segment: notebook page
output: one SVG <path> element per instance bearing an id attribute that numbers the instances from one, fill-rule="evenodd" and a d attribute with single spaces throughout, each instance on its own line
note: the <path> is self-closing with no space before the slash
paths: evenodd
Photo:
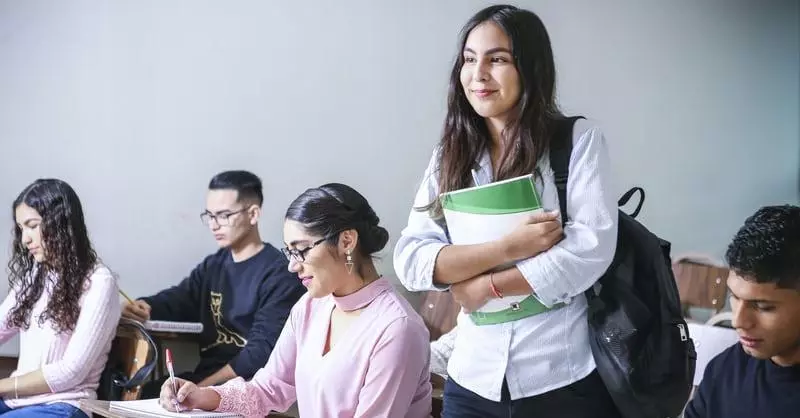
<path id="1" fill-rule="evenodd" d="M 211 418 L 218 417 L 239 417 L 240 415 L 232 413 L 226 413 L 210 412 L 198 410 L 178 412 L 170 412 L 161 407 L 158 399 L 145 399 L 147 400 L 125 401 L 114 401 L 110 402 L 110 410 L 130 412 L 140 415 L 159 417 L 207 417 Z"/>

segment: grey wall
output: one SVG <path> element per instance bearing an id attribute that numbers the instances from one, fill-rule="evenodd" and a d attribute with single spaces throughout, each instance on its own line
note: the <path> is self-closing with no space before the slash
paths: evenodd
<path id="1" fill-rule="evenodd" d="M 291 199 L 308 187 L 333 180 L 351 184 L 368 197 L 395 239 L 403 226 L 415 189 L 441 128 L 448 73 L 460 25 L 486 1 L 321 1 L 289 2 L 223 1 L 50 2 L 0 0 L 0 206 L 9 205 L 19 191 L 37 177 L 56 176 L 71 182 L 83 200 L 92 237 L 103 259 L 121 275 L 121 287 L 134 297 L 148 294 L 180 280 L 215 244 L 197 217 L 203 208 L 205 187 L 211 175 L 228 168 L 250 169 L 263 177 L 267 199 L 262 230 L 266 240 L 281 244 L 281 215 Z M 558 64 L 560 100 L 566 110 L 600 120 L 609 140 L 620 192 L 637 183 L 649 191 L 642 219 L 654 230 L 673 242 L 675 251 L 701 251 L 720 256 L 728 239 L 747 215 L 763 204 L 798 202 L 800 55 L 797 2 L 773 0 L 645 1 L 558 1 L 518 1 L 539 13 L 550 29 Z M 385 274 L 392 275 L 390 246 L 381 262 Z M 0 231 L 10 231 L 12 223 L 7 206 Z M 13 343 L 0 349 L 14 353 Z M 7 261 L 7 244 L 0 260 Z"/>

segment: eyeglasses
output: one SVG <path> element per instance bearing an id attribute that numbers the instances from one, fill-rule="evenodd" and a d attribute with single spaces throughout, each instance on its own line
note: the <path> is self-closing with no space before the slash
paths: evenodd
<path id="1" fill-rule="evenodd" d="M 226 226 L 230 225 L 230 217 L 239 213 L 244 212 L 247 208 L 243 208 L 236 211 L 228 212 L 224 212 L 213 214 L 208 211 L 203 212 L 200 216 L 201 220 L 204 224 L 209 225 L 211 220 L 215 221 L 217 225 L 222 226 Z"/>
<path id="2" fill-rule="evenodd" d="M 305 255 L 312 249 L 318 245 L 335 236 L 339 232 L 331 234 L 316 241 L 307 247 L 303 249 L 295 249 L 286 247 L 280 249 L 290 262 L 293 258 L 296 262 L 303 263 L 305 260 Z"/>

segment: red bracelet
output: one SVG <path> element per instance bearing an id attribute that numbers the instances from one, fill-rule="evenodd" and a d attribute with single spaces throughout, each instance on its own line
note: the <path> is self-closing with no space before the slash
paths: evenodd
<path id="1" fill-rule="evenodd" d="M 503 298 L 503 297 L 502 293 L 498 290 L 493 281 L 493 274 L 495 273 L 491 272 L 489 278 L 489 283 L 492 294 L 497 298 Z"/>

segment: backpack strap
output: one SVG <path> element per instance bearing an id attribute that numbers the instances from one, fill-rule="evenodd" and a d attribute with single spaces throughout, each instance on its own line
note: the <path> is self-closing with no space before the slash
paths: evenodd
<path id="1" fill-rule="evenodd" d="M 555 129 L 551 141 L 549 153 L 550 164 L 554 174 L 555 183 L 558 195 L 560 214 L 562 222 L 562 226 L 566 224 L 568 218 L 567 211 L 567 187 L 569 175 L 569 165 L 573 146 L 572 135 L 575 122 L 579 119 L 584 118 L 581 116 L 573 116 L 558 120 L 555 125 Z M 589 287 L 584 293 L 590 307 L 590 315 L 600 307 L 594 302 L 596 295 L 593 287 Z"/>
<path id="2" fill-rule="evenodd" d="M 628 214 L 633 218 L 637 217 L 641 209 L 644 202 L 645 196 L 645 192 L 642 188 L 637 186 L 632 188 L 622 195 L 618 202 L 618 206 L 622 207 L 628 204 L 634 193 L 639 192 L 640 194 L 640 199 L 638 204 L 632 213 Z"/>
<path id="3" fill-rule="evenodd" d="M 567 187 L 569 175 L 569 163 L 573 147 L 572 134 L 574 123 L 579 119 L 584 118 L 581 116 L 574 116 L 561 119 L 556 121 L 554 133 L 551 139 L 549 153 L 550 164 L 554 174 L 556 189 L 557 189 L 562 225 L 566 223 L 567 219 Z"/>

